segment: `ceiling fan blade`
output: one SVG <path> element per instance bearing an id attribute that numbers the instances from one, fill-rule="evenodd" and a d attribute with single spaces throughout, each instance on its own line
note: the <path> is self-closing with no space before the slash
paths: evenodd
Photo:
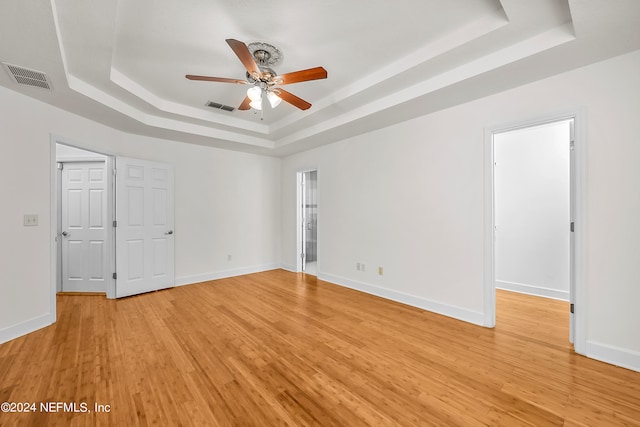
<path id="1" fill-rule="evenodd" d="M 277 83 L 283 85 L 307 81 L 327 78 L 327 71 L 322 67 L 317 67 L 308 69 L 284 74 L 276 77 Z"/>
<path id="2" fill-rule="evenodd" d="M 240 60 L 247 70 L 252 76 L 256 75 L 260 76 L 261 72 L 253 57 L 251 53 L 243 42 L 233 39 L 226 39 L 226 41 Z"/>
<path id="3" fill-rule="evenodd" d="M 251 108 L 250 105 L 251 99 L 247 96 L 238 108 L 238 110 L 248 110 Z"/>
<path id="4" fill-rule="evenodd" d="M 306 101 L 281 88 L 279 88 L 273 91 L 283 100 L 289 103 L 302 110 L 307 110 L 313 105 Z"/>
<path id="5" fill-rule="evenodd" d="M 233 83 L 242 84 L 248 84 L 248 82 L 244 80 L 225 78 L 207 76 L 191 75 L 186 75 L 185 77 L 190 80 L 208 81 L 213 82 Z"/>

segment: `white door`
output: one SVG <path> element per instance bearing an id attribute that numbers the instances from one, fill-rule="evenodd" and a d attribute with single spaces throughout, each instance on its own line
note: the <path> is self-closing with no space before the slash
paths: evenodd
<path id="1" fill-rule="evenodd" d="M 118 298 L 166 288 L 174 286 L 174 199 L 173 168 L 169 165 L 144 160 L 116 157 L 116 270 L 117 274 L 116 285 L 116 297 Z"/>
<path id="2" fill-rule="evenodd" d="M 97 162 L 66 162 L 62 164 L 61 201 L 62 292 L 106 292 L 108 274 L 107 231 L 108 226 L 106 169 L 103 161 Z"/>

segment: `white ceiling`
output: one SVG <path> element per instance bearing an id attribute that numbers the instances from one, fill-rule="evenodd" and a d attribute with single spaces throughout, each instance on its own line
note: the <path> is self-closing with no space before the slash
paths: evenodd
<path id="1" fill-rule="evenodd" d="M 12 0 L 0 2 L 0 61 L 44 72 L 52 83 L 52 91 L 17 84 L 7 72 L 0 71 L 0 85 L 124 131 L 191 143 L 278 156 L 290 154 L 412 118 L 640 48 L 640 1 L 636 0 L 331 0 L 273 0 L 268 2 L 253 0 Z M 280 74 L 323 65 L 329 78 L 286 86 L 289 91 L 314 104 L 305 112 L 283 102 L 277 109 L 264 111 L 264 117 L 252 110 L 227 112 L 204 106 L 207 100 L 238 107 L 248 86 L 186 80 L 185 73 L 243 79 L 246 70 L 224 40 L 228 38 L 271 43 L 283 51 L 284 60 L 275 67 Z"/>

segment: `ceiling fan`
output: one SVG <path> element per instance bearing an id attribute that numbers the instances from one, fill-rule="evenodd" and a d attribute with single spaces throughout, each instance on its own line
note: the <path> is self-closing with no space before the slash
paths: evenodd
<path id="1" fill-rule="evenodd" d="M 262 106 L 265 99 L 274 109 L 282 100 L 302 110 L 308 110 L 312 104 L 277 86 L 327 78 L 327 72 L 322 66 L 279 75 L 270 67 L 280 61 L 282 54 L 276 47 L 266 43 L 250 43 L 249 47 L 243 42 L 233 39 L 226 39 L 226 41 L 247 70 L 246 80 L 194 75 L 185 75 L 188 80 L 196 80 L 251 85 L 244 100 L 238 108 L 240 110 L 248 110 L 253 107 L 257 110 L 262 110 Z"/>

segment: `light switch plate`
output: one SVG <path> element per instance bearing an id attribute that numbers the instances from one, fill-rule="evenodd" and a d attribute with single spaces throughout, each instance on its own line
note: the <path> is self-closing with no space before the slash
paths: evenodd
<path id="1" fill-rule="evenodd" d="M 38 215 L 36 214 L 25 214 L 24 217 L 24 226 L 38 226 Z"/>

